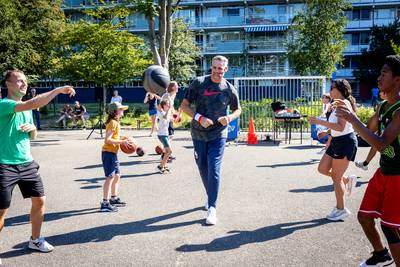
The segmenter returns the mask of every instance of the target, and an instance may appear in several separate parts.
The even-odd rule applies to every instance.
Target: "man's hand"
[[[200,120],[200,123],[202,127],[207,128],[212,125],[214,124],[213,121],[208,118],[207,118],[203,116],[202,116]]]
[[[218,122],[220,123],[224,126],[228,125],[230,121],[229,117],[227,116],[223,116],[218,118]]]
[[[73,87],[68,85],[66,86],[64,86],[56,88],[56,90],[57,90],[62,94],[68,94],[70,97],[75,96],[76,93]]]
[[[349,109],[349,108],[343,100],[335,100],[333,104],[335,107],[336,105],[336,116],[339,118],[341,118],[351,123],[357,118],[357,117],[353,110]]]
[[[20,131],[29,133],[33,131],[36,131],[36,126],[32,124],[28,123],[26,123],[20,126]]]

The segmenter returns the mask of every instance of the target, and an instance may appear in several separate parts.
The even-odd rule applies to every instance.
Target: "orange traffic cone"
[[[248,144],[256,144],[258,143],[257,136],[255,132],[254,123],[252,117],[250,117],[249,123],[248,140]]]

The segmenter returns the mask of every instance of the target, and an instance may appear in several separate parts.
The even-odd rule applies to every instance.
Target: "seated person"
[[[70,105],[69,104],[65,104],[63,108],[60,112],[60,116],[57,122],[58,124],[61,120],[63,124],[63,128],[66,128],[67,120],[71,119],[73,114],[72,115],[73,111]]]
[[[82,120],[83,126],[84,129],[86,127],[85,122],[85,118],[86,108],[82,105],[78,102],[80,101],[75,101],[75,103],[73,111],[73,125],[75,128],[78,120]]]

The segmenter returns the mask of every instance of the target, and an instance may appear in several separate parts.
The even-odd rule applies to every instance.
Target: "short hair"
[[[1,85],[5,87],[6,87],[6,80],[7,82],[10,78],[12,74],[16,73],[20,73],[24,74],[24,72],[18,69],[10,69],[12,70],[7,70],[4,74],[4,78],[1,82]]]
[[[331,97],[329,93],[324,93],[322,96],[322,98],[329,98],[327,99],[331,100]]]
[[[160,104],[160,105],[162,109],[167,103],[168,102],[170,101],[167,99],[165,99],[161,101]]]
[[[174,87],[179,85],[178,84],[176,81],[171,81],[167,89],[167,92],[170,93],[172,92]]]
[[[227,57],[220,55],[216,55],[218,56],[214,56],[212,59],[212,62],[217,61],[221,61],[226,63],[227,66],[229,62],[228,58],[225,58]]]
[[[392,72],[393,76],[400,76],[400,55],[390,55],[385,58],[385,64],[388,65]]]

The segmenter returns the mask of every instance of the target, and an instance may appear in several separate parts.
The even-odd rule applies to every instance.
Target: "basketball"
[[[144,74],[143,85],[146,90],[147,91],[155,94],[162,95],[166,90],[170,82],[170,76],[167,70],[164,68],[158,65],[152,65],[145,70]]]
[[[159,145],[158,144],[155,148],[155,150],[156,154],[160,155],[164,152],[162,147]]]
[[[173,120],[176,124],[177,123],[181,122],[181,115],[180,117],[179,113],[174,113],[173,116]]]
[[[136,154],[140,157],[144,156],[145,152],[142,147],[138,146],[136,150]]]
[[[120,147],[121,151],[127,154],[131,154],[135,152],[137,147],[137,144],[135,139],[131,137],[122,137],[121,139],[123,140],[128,139],[128,144],[123,143],[119,145],[121,146]]]

